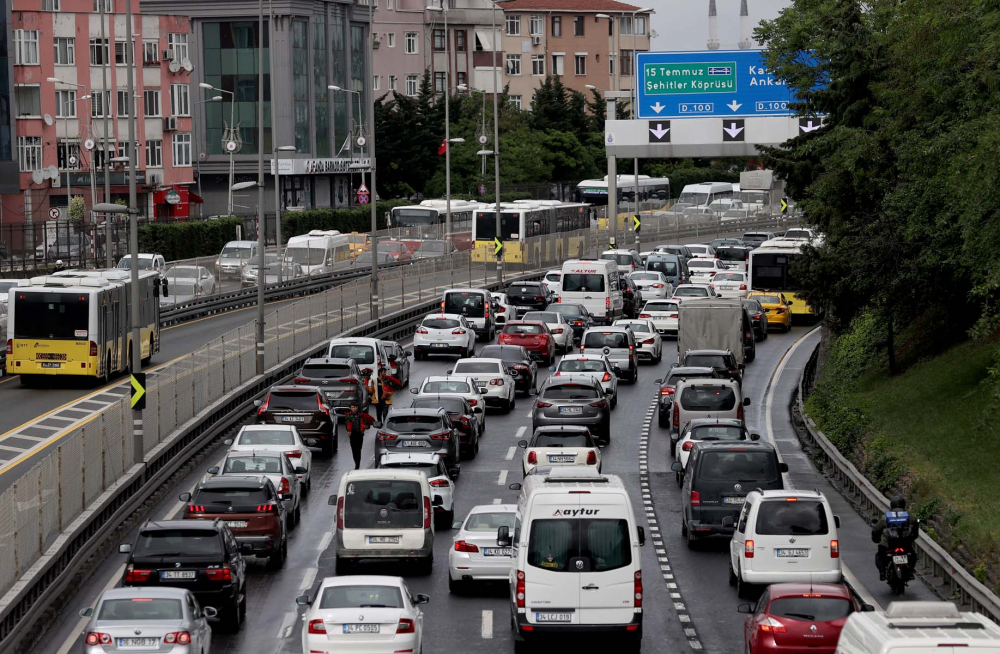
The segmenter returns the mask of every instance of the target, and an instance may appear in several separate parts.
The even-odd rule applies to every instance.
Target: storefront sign
[[[69,176],[73,187],[90,187],[91,177],[90,172],[77,172],[75,173],[62,173],[60,182],[65,185]],[[128,185],[128,171],[122,172],[109,172],[108,175],[110,185],[115,186],[123,186]],[[141,170],[136,170],[136,184],[146,184],[146,172]],[[103,185],[104,175],[104,170],[98,170],[93,173],[98,186]]]
[[[354,172],[350,166],[358,166],[368,169],[371,163],[370,159],[366,157],[353,159],[349,158],[303,159],[280,159],[280,175],[310,175],[343,174]],[[275,175],[275,160],[271,159],[271,174]]]

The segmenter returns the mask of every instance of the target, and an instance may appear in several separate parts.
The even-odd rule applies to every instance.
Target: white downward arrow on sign
[[[808,120],[807,125],[804,126],[800,125],[800,128],[803,132],[808,133],[815,130],[820,129],[821,125],[814,125],[812,120]]]
[[[724,131],[732,138],[734,138],[740,134],[744,129],[744,127],[737,127],[736,123],[731,123],[730,127],[724,127]]]
[[[655,128],[649,128],[649,130],[657,139],[661,139],[669,132],[670,128],[664,128],[662,124],[657,124]]]
[[[736,111],[743,105],[739,103],[737,103],[734,99],[733,101],[727,105],[731,110],[735,112]]]
[[[655,104],[650,107],[655,113],[659,114],[666,106],[657,101]]]

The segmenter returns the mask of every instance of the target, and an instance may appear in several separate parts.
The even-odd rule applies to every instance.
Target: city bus
[[[141,357],[146,363],[159,351],[160,337],[158,292],[160,287],[159,274],[154,271],[139,271],[140,303],[138,315],[133,318],[130,299],[131,288],[130,271],[113,269],[92,271],[65,271],[52,275],[25,280],[9,291],[6,371],[18,375],[25,386],[43,378],[74,376],[105,380],[130,368],[133,320],[138,321],[141,335]]]
[[[599,206],[605,206],[608,202],[608,175],[601,179],[583,180],[577,186],[577,198],[578,202]],[[639,183],[640,201],[659,200],[666,201],[670,199],[670,183],[668,178],[653,178],[646,175],[638,175]],[[634,202],[635,182],[635,175],[619,174],[616,187],[619,202]]]
[[[801,285],[792,272],[792,265],[796,258],[802,256],[802,246],[809,242],[803,239],[794,239],[776,238],[764,242],[757,248],[749,251],[749,265],[750,291],[765,291],[782,293],[786,299],[794,302],[790,308],[792,315],[811,316],[816,312],[798,295]]]
[[[511,203],[501,203],[501,240],[504,244],[503,260],[512,263],[526,263],[553,256],[560,260],[585,257],[586,236],[581,232],[590,228],[591,206],[584,203],[565,203],[553,200],[519,200]],[[474,244],[473,261],[495,261],[496,213],[495,205],[491,204],[477,211],[472,226],[472,237]],[[534,237],[563,234],[568,232],[579,232],[568,237],[565,243],[561,239],[525,241]],[[535,251],[528,251],[528,242]]]
[[[447,212],[447,201],[442,199],[423,200],[419,205],[395,207],[390,211],[389,219],[391,228],[398,231],[400,240],[412,244],[425,239],[445,239]],[[451,204],[452,226],[452,240],[458,250],[468,250],[471,246],[471,228],[474,212],[487,205],[479,202],[452,199]]]

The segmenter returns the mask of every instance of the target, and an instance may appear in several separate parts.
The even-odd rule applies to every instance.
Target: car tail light
[[[281,494],[290,493],[290,487],[289,480],[285,477],[281,478],[280,486],[277,493]]]
[[[669,396],[673,395],[675,391],[675,387],[664,386],[666,387],[661,387],[660,392],[660,396]]]
[[[416,331],[417,334],[427,334],[429,333],[427,329],[423,327],[418,327]]]
[[[474,553],[478,553],[479,549],[477,545],[468,543],[462,540],[459,540],[454,543],[454,550],[457,552]]]
[[[607,401],[605,400],[600,400],[595,402],[589,403],[590,408],[591,407],[600,408],[605,408],[607,405]]]
[[[524,364],[514,364],[513,368],[519,370],[527,371],[530,370],[529,366],[528,366]]]
[[[786,628],[784,624],[772,617],[767,617],[759,624],[760,631],[764,633],[786,633]]]
[[[658,288],[656,289],[664,288],[664,285],[659,283],[655,283],[651,285],[653,289],[654,288]]]
[[[357,378],[355,377],[346,377],[348,378],[343,378],[339,379],[339,382],[342,383],[358,384],[359,382]]]
[[[676,313],[672,313],[674,314],[669,314],[668,317],[673,318],[678,318],[678,314]]]
[[[93,356],[97,356],[97,345],[95,342],[91,341],[90,343],[89,341],[89,355],[93,357]]]
[[[740,285],[740,290],[747,290],[747,285],[744,283]]]
[[[779,308],[781,307],[774,309],[775,314],[783,314],[784,312],[784,308]]]
[[[283,452],[287,457],[297,459],[301,458],[302,454],[301,450],[294,450],[290,451]]]
[[[434,479],[429,482],[429,485],[433,487],[448,487],[448,482],[443,479]]]
[[[308,378],[302,377],[297,377],[294,379],[294,383],[299,384],[304,384],[309,382],[310,381]]]
[[[652,318],[651,314],[647,313],[641,313],[639,316],[639,318]]]
[[[746,540],[744,548],[744,558],[754,558],[755,545],[753,540]]]
[[[684,442],[682,446],[682,450],[685,451],[691,451],[693,448],[694,442],[689,440],[689,441]]]
[[[525,608],[525,576],[523,571],[517,569],[516,576],[516,582],[515,599],[517,608]]]
[[[547,408],[552,406],[552,404],[547,402],[539,401],[537,402],[536,403],[536,408]]]
[[[109,634],[97,632],[88,632],[85,638],[85,642],[88,646],[107,645],[112,645],[112,638]]]
[[[135,569],[131,565],[127,567],[125,574],[125,581],[131,583],[142,583],[148,581],[152,573],[152,570]]]
[[[597,456],[595,451],[592,450],[588,452],[586,461],[587,465],[597,465]]]
[[[397,435],[387,433],[383,431],[378,431],[376,434],[376,440],[381,441],[392,441],[397,439]]]
[[[342,530],[344,527],[344,497],[342,496],[338,498],[337,505],[337,528]]]
[[[612,380],[612,376],[610,372],[605,372],[602,378],[602,382],[609,382]]]
[[[325,635],[327,632],[324,621],[320,619],[309,620],[308,627],[308,634],[320,634]]]
[[[636,571],[634,575],[634,608],[642,608],[643,592],[642,575],[641,571]]]
[[[839,541],[835,539],[830,541],[830,554],[831,558],[839,558]]]
[[[7,342],[7,348],[6,352],[8,356],[13,354],[13,343],[12,339],[8,339]]]
[[[610,310],[610,298],[608,297],[606,297],[606,309],[609,310]]]
[[[463,335],[467,333],[465,329],[459,328],[457,328],[450,332],[454,335]]]
[[[430,434],[431,440],[449,440],[450,436],[450,432],[446,430],[447,431],[443,431]]]
[[[415,633],[415,628],[414,621],[410,619],[403,618],[399,620],[397,628],[396,634],[404,634]]]
[[[490,379],[489,385],[494,386],[503,386],[505,381],[501,378]]]
[[[712,277],[714,277],[717,273],[717,271],[711,271],[709,276]]]
[[[528,464],[532,464],[533,465],[537,464],[537,455],[535,451],[529,451],[527,459]]]
[[[654,344],[656,339],[650,338],[643,341],[641,342],[644,344]]]
[[[550,331],[554,334],[561,334],[564,332],[563,328],[555,328]]]
[[[445,303],[443,299],[440,303],[441,309],[443,314],[444,311]]]
[[[691,492],[690,501],[691,506],[701,506],[700,492],[692,490]]]
[[[554,373],[553,376],[561,376],[561,372],[558,371]]]
[[[504,313],[506,310],[504,306],[500,305],[497,310],[497,313]]]
[[[743,406],[741,404],[737,406],[736,418],[739,420],[743,420],[744,418]]]
[[[232,581],[232,572],[227,563],[224,568],[218,568],[206,569],[205,572],[206,578],[211,581],[223,581],[227,582]]]
[[[423,529],[430,529],[431,527],[432,514],[431,505],[431,501],[430,497],[425,496],[423,499],[424,513]]]
[[[257,412],[258,416],[263,415],[268,409],[270,396],[269,394],[264,403],[259,407]]]
[[[465,416],[460,416],[458,419],[461,424],[466,427],[470,426],[470,422],[468,418]]]
[[[207,508],[203,505],[197,505],[189,504],[185,510],[189,513],[205,513]]]
[[[256,510],[257,513],[277,513],[277,505],[272,502],[260,505],[257,505]]]
[[[673,409],[673,414],[672,419],[674,427],[679,429],[679,406],[675,402]]]
[[[470,406],[474,407],[478,405],[478,401],[475,399],[468,399]]]
[[[318,393],[316,397],[317,401],[318,410],[328,416],[329,416],[329,408],[325,407],[322,401],[322,396]]]

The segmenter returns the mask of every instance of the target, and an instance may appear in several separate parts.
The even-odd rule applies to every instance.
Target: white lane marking
[[[75,647],[79,645],[81,633],[91,618],[80,618],[75,629],[59,649],[56,654],[67,654]],[[96,597],[95,602],[105,592],[115,587],[123,575],[125,568],[124,562],[113,574],[110,580]]]
[[[525,417],[530,418],[532,417],[533,411],[531,410],[529,410]]]
[[[496,505],[497,505],[501,504],[501,498],[494,498],[493,500],[493,504]]]
[[[499,474],[497,485],[504,485],[508,474],[508,470],[501,470]]]
[[[483,639],[493,639],[493,610],[483,610],[482,614],[481,635]]]
[[[313,585],[318,571],[318,567],[311,567],[306,570],[299,588],[300,591],[306,591]]]
[[[333,536],[333,532],[326,532],[322,538],[317,548],[320,552],[324,552],[329,546],[332,541]]]
[[[523,426],[519,427],[516,433],[515,438],[517,439],[521,439],[525,432],[527,428],[527,426],[525,425],[521,425]],[[529,416],[530,418],[530,413]]]
[[[284,617],[277,633],[277,639],[281,640],[286,638],[291,634],[292,628],[292,624],[297,616],[297,612],[292,611],[284,613]]]
[[[517,446],[511,446],[508,451],[505,458],[509,461],[512,460],[517,449]]]
[[[879,603],[867,589],[855,576],[842,561],[842,571],[845,579],[852,588],[856,591],[863,601],[875,607],[881,612],[883,608]]]
[[[181,517],[179,514],[181,510],[186,504],[186,502],[177,501],[164,514],[166,520],[176,519],[180,519]]]

